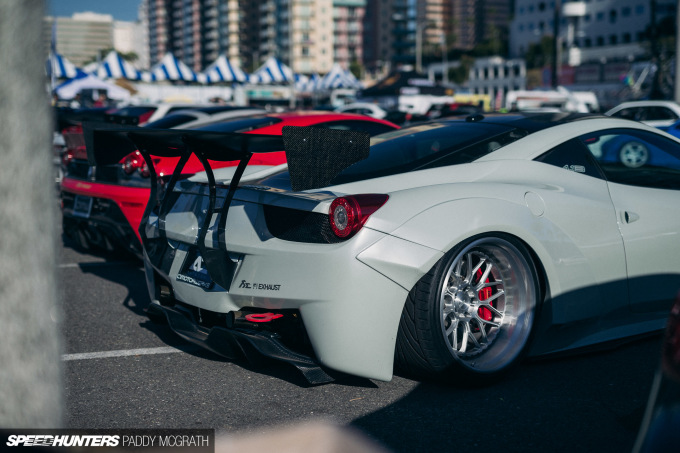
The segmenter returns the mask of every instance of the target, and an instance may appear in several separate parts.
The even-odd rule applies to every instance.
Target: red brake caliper
[[[486,321],[492,321],[493,317],[493,313],[489,309],[485,307],[480,307],[478,310],[478,314],[480,318]],[[487,287],[482,289],[478,293],[478,297],[481,302],[491,297],[492,293],[492,287]],[[482,277],[483,273],[481,269],[478,269],[476,273],[476,278],[479,279]],[[490,279],[488,277],[484,283],[489,283]],[[493,306],[493,302],[489,303]]]

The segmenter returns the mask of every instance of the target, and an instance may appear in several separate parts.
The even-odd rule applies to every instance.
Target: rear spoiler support
[[[197,156],[207,174],[209,190],[209,208],[200,230],[196,245],[205,263],[205,267],[215,283],[228,292],[238,263],[230,258],[226,243],[226,223],[229,209],[239,183],[254,152],[262,153],[286,151],[292,189],[297,192],[328,186],[341,171],[369,156],[370,136],[365,132],[309,127],[284,126],[281,136],[215,132],[195,130],[170,130],[141,128],[97,129],[92,132],[91,143],[87,143],[88,159],[91,165],[106,165],[115,164],[138,149],[148,166],[152,183],[150,197],[143,216],[139,231],[145,252],[152,265],[158,269],[169,269],[170,264],[162,261],[172,259],[165,231],[165,220],[178,196],[173,190],[181,177],[182,171],[192,154]],[[209,160],[216,161],[238,161],[238,166],[230,182],[226,198],[219,214],[219,222],[216,229],[218,248],[207,248],[205,243],[209,227],[216,210],[216,182]],[[151,156],[166,157],[180,157],[179,161],[159,200],[159,181]],[[146,231],[149,219],[155,213],[158,219],[158,235],[150,238]]]
[[[227,133],[186,130],[165,130],[138,128],[113,130],[95,130],[93,136],[93,146],[88,148],[88,158],[91,164],[106,165],[117,163],[131,152],[138,150],[148,166],[152,183],[150,196],[140,224],[140,234],[145,252],[151,264],[160,270],[166,267],[162,261],[168,257],[166,251],[169,246],[165,232],[165,220],[176,200],[174,188],[181,176],[182,171],[192,154],[196,155],[207,174],[210,192],[209,207],[196,244],[204,260],[206,269],[215,283],[228,291],[238,264],[230,258],[226,243],[226,221],[229,208],[240,180],[253,153],[252,149],[256,149],[258,153],[280,151],[284,148],[283,141],[279,136]],[[220,213],[217,233],[219,248],[206,248],[205,241],[209,227],[216,210],[216,182],[209,161],[238,161],[238,167],[229,185],[228,194]],[[159,200],[159,181],[151,156],[168,157],[180,157],[179,161]],[[154,212],[158,219],[158,237],[148,237],[146,230],[149,219]]]

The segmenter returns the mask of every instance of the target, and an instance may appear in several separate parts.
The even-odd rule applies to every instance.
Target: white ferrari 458
[[[481,381],[497,378],[522,359],[586,347],[662,329],[670,307],[680,287],[680,140],[639,122],[578,114],[540,114],[532,115],[475,115],[462,120],[438,120],[372,137],[358,132],[289,127],[281,137],[177,131],[125,130],[95,132],[91,163],[106,163],[130,151],[114,144],[137,147],[151,166],[155,155],[180,157],[175,176],[159,178],[140,229],[144,245],[146,275],[151,298],[149,317],[167,322],[176,333],[226,357],[262,355],[292,363],[313,383],[329,382],[333,370],[379,380],[391,380],[395,365],[410,375]],[[247,166],[251,154],[286,149],[288,165],[273,167]],[[206,172],[182,180],[181,167],[193,152],[204,164]],[[237,160],[240,165],[211,171],[212,160]]]

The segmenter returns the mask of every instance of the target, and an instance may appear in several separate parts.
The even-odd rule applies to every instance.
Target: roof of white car
[[[637,101],[630,101],[624,102],[611,109],[604,114],[608,115],[614,112],[616,112],[625,108],[640,107],[650,107],[659,106],[668,107],[676,111],[680,111],[680,105],[672,101],[666,100],[641,100]]]

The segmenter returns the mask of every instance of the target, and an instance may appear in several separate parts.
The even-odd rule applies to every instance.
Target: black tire
[[[398,332],[395,356],[397,367],[408,374],[419,377],[438,378],[471,384],[484,384],[500,378],[520,360],[529,343],[540,299],[540,289],[536,269],[530,254],[522,243],[508,235],[495,234],[472,238],[449,251],[410,291],[403,310]]]

